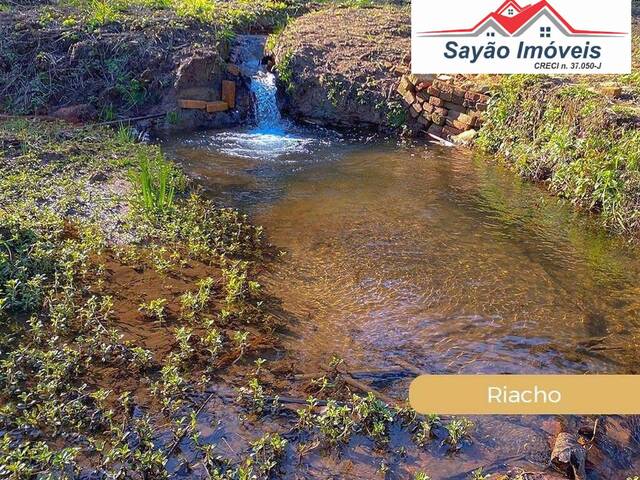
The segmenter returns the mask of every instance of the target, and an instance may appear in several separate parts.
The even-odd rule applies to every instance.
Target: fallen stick
[[[414,374],[417,375],[421,375],[425,373],[425,372],[411,364],[399,358],[395,357],[392,358],[392,359],[394,363],[410,371]]]
[[[162,117],[166,115],[166,111],[162,113],[152,114],[143,116],[127,118],[103,122],[91,124],[91,126],[102,126],[115,124],[128,123]]]
[[[380,400],[384,402],[389,405],[397,405],[398,401],[378,391],[359,381],[354,379],[346,374],[340,374],[340,375],[344,382],[364,392],[373,394]]]
[[[340,373],[347,373],[351,376],[355,378],[361,376],[365,377],[372,376],[384,376],[399,375],[407,373],[408,369],[404,368],[393,368],[389,369],[360,370],[353,371],[343,372]],[[296,374],[292,377],[296,380],[304,380],[313,379],[319,377],[321,377],[326,374],[322,372],[316,372],[318,373],[304,374]]]

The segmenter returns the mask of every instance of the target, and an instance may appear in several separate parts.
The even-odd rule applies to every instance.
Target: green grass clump
[[[139,202],[146,212],[153,215],[167,213],[173,206],[176,189],[178,173],[172,165],[164,160],[161,156],[151,157],[143,152],[138,155],[139,167],[139,173],[132,175],[137,189]]]
[[[290,93],[294,91],[295,86],[293,76],[293,65],[294,56],[292,51],[285,51],[282,55],[276,64],[275,69],[278,75],[278,79],[284,86],[287,92]]]
[[[581,85],[563,85],[547,77],[528,75],[504,76],[495,90],[488,112],[488,120],[481,130],[478,142],[486,151],[502,153],[522,176],[538,181],[547,181],[554,192],[580,206],[600,213],[606,226],[617,231],[634,232],[640,227],[640,132],[635,128],[618,124],[614,110],[606,98]]]

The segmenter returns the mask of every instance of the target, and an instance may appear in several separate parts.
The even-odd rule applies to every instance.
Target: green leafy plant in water
[[[434,436],[434,429],[441,424],[440,416],[433,414],[431,414],[426,416],[418,425],[416,433],[414,435],[414,439],[416,443],[420,446],[425,446]]]
[[[431,477],[425,473],[423,472],[416,472],[414,476],[414,480],[431,480]]]
[[[484,474],[484,469],[483,467],[479,467],[479,468],[473,471],[471,475],[470,480],[488,480],[491,476],[487,474]]]
[[[448,435],[444,442],[448,443],[452,450],[458,450],[462,447],[462,442],[468,438],[474,425],[471,421],[465,418],[453,418],[445,425]]]

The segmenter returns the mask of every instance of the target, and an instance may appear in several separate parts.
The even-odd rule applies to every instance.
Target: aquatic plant
[[[474,425],[471,421],[465,418],[457,418],[453,417],[445,426],[448,435],[444,441],[445,443],[449,444],[450,448],[455,451],[461,448],[462,444],[469,436]]]
[[[427,473],[421,472],[416,472],[414,476],[414,480],[431,480],[431,477],[426,474]]]
[[[486,480],[490,478],[491,476],[487,474],[484,474],[484,469],[483,467],[479,467],[479,468],[473,471],[471,475],[470,480]]]
[[[423,446],[427,444],[434,436],[434,429],[442,424],[439,416],[434,414],[429,414],[421,421],[418,423],[417,430],[414,434],[414,440],[418,445]]]

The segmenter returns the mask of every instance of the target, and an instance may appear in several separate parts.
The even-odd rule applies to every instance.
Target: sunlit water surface
[[[317,372],[335,354],[345,358],[350,369],[392,366],[397,357],[431,373],[639,373],[640,305],[640,263],[637,251],[620,239],[610,238],[590,218],[491,162],[464,151],[430,146],[407,146],[364,138],[350,139],[329,132],[296,127],[279,118],[276,105],[262,102],[257,127],[223,132],[203,132],[172,140],[163,146],[216,202],[248,211],[255,222],[264,226],[270,241],[286,253],[261,280],[269,292],[282,300],[288,328],[283,340],[301,371]],[[535,464],[542,469],[548,458],[554,419],[535,417],[486,417],[478,419],[473,448],[456,456],[424,451],[412,460],[417,465],[427,464],[432,478],[462,478],[477,465]],[[637,438],[633,450],[619,449],[613,467],[624,478],[639,464]],[[378,387],[399,398],[407,396],[408,379]],[[253,93],[274,97],[272,79],[262,78]],[[328,478],[322,473],[307,471],[308,478]],[[367,478],[364,469],[347,478]],[[322,463],[321,470],[346,473]]]

